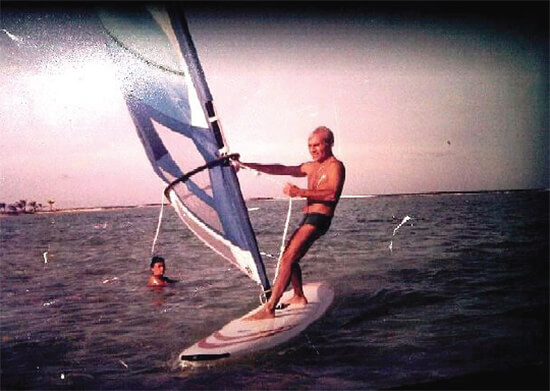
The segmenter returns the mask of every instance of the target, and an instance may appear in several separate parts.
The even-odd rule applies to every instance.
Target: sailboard
[[[181,220],[200,240],[260,286],[265,298],[269,297],[270,285],[234,167],[230,161],[239,155],[230,153],[214,105],[212,97],[183,13],[178,5],[149,4],[143,3],[131,7],[102,5],[98,12],[107,47],[115,66],[126,105],[149,160],[155,172],[166,184],[165,195]],[[308,306],[325,310],[328,305],[326,300],[322,306]],[[301,317],[299,323],[303,326],[308,323]]]
[[[321,317],[333,301],[334,293],[331,287],[327,283],[316,282],[303,285],[304,294],[308,299],[307,305],[291,305],[275,311],[275,318],[250,321],[244,319],[260,310],[262,306],[227,324],[219,330],[204,338],[181,352],[178,359],[181,367],[193,366],[204,361],[210,362],[231,357],[236,357],[248,353],[267,349],[289,340],[298,335],[312,323]],[[281,302],[288,302],[293,294],[290,290],[282,295]]]

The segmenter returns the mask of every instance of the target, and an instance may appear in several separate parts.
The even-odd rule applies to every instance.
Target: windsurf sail
[[[183,13],[175,5],[169,8],[153,4],[133,4],[131,8],[102,7],[98,12],[105,35],[108,48],[117,70],[117,74],[126,103],[138,134],[154,170],[167,184],[165,193],[180,218],[196,236],[212,249],[263,287],[266,293],[270,287],[235,171],[229,161],[238,156],[229,152],[213,103],[213,99],[209,89]]]

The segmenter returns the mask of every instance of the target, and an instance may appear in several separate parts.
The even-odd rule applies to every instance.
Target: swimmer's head
[[[161,264],[165,265],[165,259],[163,257],[157,256],[153,256],[151,260],[150,267],[153,268],[156,263],[163,263]]]

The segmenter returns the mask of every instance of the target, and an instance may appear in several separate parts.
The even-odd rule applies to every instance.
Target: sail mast
[[[213,102],[213,98],[207,83],[203,68],[199,60],[198,54],[190,33],[184,11],[179,7],[171,6],[172,10],[170,8],[168,13],[170,17],[172,26],[175,32],[177,37],[182,37],[178,41],[182,53],[189,68],[190,75],[200,97],[201,102],[203,102],[203,109],[209,121],[212,130],[215,136],[220,150],[227,153],[227,148],[219,120],[218,120]]]
[[[220,152],[222,156],[228,153],[228,147],[225,141],[220,121],[217,116],[211,93],[201,64],[199,60],[198,54],[190,33],[185,14],[181,9],[174,7],[174,11],[168,10],[172,25],[177,37],[182,37],[178,41],[188,67],[192,81],[199,95],[199,99],[203,104],[203,108],[205,115],[208,119],[209,126],[215,136]],[[250,227],[251,234],[248,238],[251,246],[255,250],[252,254],[259,272],[262,287],[269,297],[270,284],[258,247],[255,235],[247,212],[247,208],[236,175],[226,179],[235,181],[235,190],[238,196],[233,200],[241,204],[240,210],[245,212],[242,217]]]

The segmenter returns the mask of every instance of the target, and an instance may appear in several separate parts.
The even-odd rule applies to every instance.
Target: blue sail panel
[[[228,159],[220,159],[228,153],[217,121],[214,117],[212,99],[191,38],[184,20],[174,13],[169,13],[159,6],[141,5],[130,10],[123,8],[102,8],[98,14],[105,33],[107,47],[117,70],[117,75],[129,111],[140,139],[154,170],[169,186],[166,193],[179,217],[203,242],[258,283],[268,290],[269,284],[234,168],[229,164]],[[209,166],[202,170],[194,170],[205,165]]]

